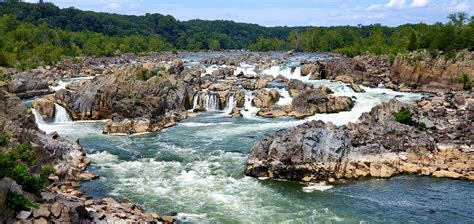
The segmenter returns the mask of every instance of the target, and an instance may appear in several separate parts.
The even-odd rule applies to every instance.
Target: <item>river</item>
[[[296,58],[285,66],[273,67],[260,72],[300,79],[315,86],[326,85],[337,95],[351,96],[357,101],[352,111],[333,114],[318,114],[304,120],[284,119],[266,119],[255,116],[256,110],[248,103],[243,118],[226,118],[224,111],[203,112],[159,133],[153,133],[131,136],[111,136],[102,134],[102,122],[72,122],[62,109],[53,121],[47,122],[37,119],[38,126],[47,132],[56,131],[62,135],[78,138],[93,162],[88,170],[99,175],[99,179],[82,184],[81,190],[94,197],[112,196],[119,198],[129,198],[147,209],[167,213],[177,212],[178,219],[184,223],[376,223],[436,222],[441,223],[451,222],[466,223],[474,221],[474,187],[472,183],[464,181],[413,176],[401,176],[388,179],[367,179],[351,181],[335,186],[284,181],[260,180],[243,175],[245,160],[252,146],[262,135],[284,128],[295,126],[309,120],[319,119],[340,125],[356,121],[361,114],[368,111],[374,106],[396,97],[403,102],[411,102],[420,98],[422,94],[397,92],[381,88],[364,88],[366,93],[354,93],[346,84],[324,80],[312,81],[290,72],[289,66],[301,58]],[[278,104],[292,102],[285,90],[279,89],[281,95],[285,96]],[[238,69],[245,71],[253,71],[247,66]],[[246,100],[252,99],[250,93]],[[208,66],[207,70],[216,69]]]

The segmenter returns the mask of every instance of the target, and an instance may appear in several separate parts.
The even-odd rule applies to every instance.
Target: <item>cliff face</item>
[[[467,51],[459,51],[453,59],[448,59],[444,56],[439,56],[436,58],[432,59],[427,52],[413,52],[406,55],[399,55],[394,61],[392,66],[387,57],[359,56],[352,58],[342,57],[319,61],[309,64],[302,65],[302,75],[310,75],[311,79],[324,79],[337,80],[349,83],[353,83],[376,87],[380,84],[384,84],[387,87],[395,90],[406,91],[441,92],[448,89],[455,90],[462,90],[463,86],[459,82],[462,74],[467,74],[472,81],[474,78],[474,53]]]
[[[321,180],[351,178],[357,178],[362,176],[387,177],[402,173],[409,173],[474,180],[473,162],[474,128],[473,130],[474,100],[470,92],[459,92],[442,94],[433,98],[420,101],[414,105],[404,104],[394,100],[373,108],[371,112],[363,114],[358,122],[339,127],[319,121],[314,121],[286,130],[282,130],[262,138],[260,142],[253,146],[247,161],[245,172],[249,176],[278,178],[296,180]],[[407,125],[395,120],[394,113],[403,110],[410,110],[413,118]]]
[[[194,95],[197,91],[201,73],[199,69],[189,69],[183,70],[182,62],[177,61],[172,65],[153,63],[145,64],[141,67],[133,65],[129,65],[114,69],[91,80],[77,87],[76,91],[61,90],[55,93],[56,101],[67,109],[75,120],[85,120],[112,119],[105,125],[104,132],[109,133],[130,133],[150,131],[157,131],[186,117],[186,110],[191,109]]]
[[[473,52],[466,51],[462,51],[457,53],[453,59],[448,59],[444,56],[440,56],[434,59],[431,59],[427,52],[415,52],[405,56],[400,56],[396,58],[392,68],[392,78],[400,80],[400,82],[405,83],[409,86],[414,86],[418,90],[430,92],[433,92],[440,89],[462,90],[463,86],[459,81],[462,74],[467,74],[471,79],[474,79],[474,56]]]

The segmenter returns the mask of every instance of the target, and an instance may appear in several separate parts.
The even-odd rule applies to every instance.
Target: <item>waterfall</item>
[[[246,91],[245,94],[245,99],[244,110],[241,111],[241,113],[244,118],[251,119],[260,119],[256,117],[256,115],[260,109],[256,107],[253,106],[251,102],[252,102],[253,96],[251,91]]]
[[[205,107],[207,111],[214,111],[219,110],[219,95],[217,93],[209,92],[206,98]]]
[[[71,122],[72,120],[70,116],[66,110],[66,109],[61,106],[60,105],[55,103],[55,112],[54,123],[64,123]]]
[[[198,104],[199,94],[200,93],[198,93],[194,95],[193,100],[193,104],[192,108],[187,111],[192,112],[196,109],[196,108]]]
[[[45,122],[41,115],[40,116],[39,112],[32,108],[31,109],[31,110],[35,118],[36,123],[39,124],[44,124]]]
[[[234,108],[235,102],[235,98],[234,93],[230,93],[229,95],[230,95],[227,102],[226,108],[224,112],[226,113],[224,114],[231,114]]]

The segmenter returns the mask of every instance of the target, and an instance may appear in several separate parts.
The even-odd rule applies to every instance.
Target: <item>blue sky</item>
[[[379,23],[392,26],[408,23],[416,23],[421,22],[430,23],[446,21],[446,17],[449,13],[463,11],[474,16],[474,6],[472,0],[198,0],[103,0],[45,0],[61,7],[74,7],[79,9],[126,14],[142,15],[146,13],[156,13],[169,14],[180,20],[198,19],[219,19],[253,23],[268,26],[278,26],[282,25],[293,26],[309,26],[351,25]],[[32,3],[36,0],[27,0]]]

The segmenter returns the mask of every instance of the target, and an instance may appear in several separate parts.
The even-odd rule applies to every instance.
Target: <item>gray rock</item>
[[[30,211],[20,211],[16,216],[17,219],[22,220],[28,219],[31,216],[32,212]]]

